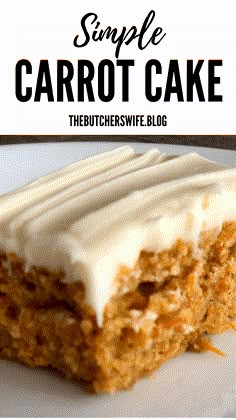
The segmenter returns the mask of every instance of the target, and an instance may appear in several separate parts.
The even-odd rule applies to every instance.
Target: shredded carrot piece
[[[188,277],[188,296],[190,297],[194,295],[195,291],[195,278],[193,274],[190,274]]]
[[[235,331],[236,331],[236,325],[233,324],[235,323],[229,323],[230,327]]]
[[[197,344],[202,351],[210,351],[215,353],[219,355],[224,357],[225,355],[226,354],[214,346],[207,340],[203,338],[202,338],[198,340],[196,344]]]
[[[183,323],[183,319],[179,318],[175,318],[173,319],[169,319],[162,321],[160,325],[164,327],[165,328],[169,328],[176,325]]]
[[[172,352],[168,351],[167,352],[163,354],[162,358],[161,363],[163,363],[167,360],[170,359],[171,355],[171,353]]]

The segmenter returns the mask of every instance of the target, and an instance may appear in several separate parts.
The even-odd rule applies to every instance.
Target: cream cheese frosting
[[[182,156],[168,156],[154,149],[139,156],[131,146],[126,146],[86,159],[36,180],[17,190],[0,196],[0,249],[15,253],[24,258],[28,266],[36,265],[51,269],[63,269],[65,273],[64,282],[82,280],[86,287],[86,300],[96,311],[99,325],[102,325],[104,307],[113,293],[115,276],[121,265],[133,267],[142,249],[150,250],[158,252],[170,247],[178,238],[191,242],[197,247],[200,231],[217,227],[220,229],[224,220],[236,220],[236,169],[226,167],[208,160],[194,153]]]

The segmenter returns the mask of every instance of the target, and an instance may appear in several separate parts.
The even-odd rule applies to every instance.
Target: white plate
[[[214,337],[213,341],[215,345],[226,353],[227,357],[223,358],[209,353],[201,354],[186,353],[168,362],[162,366],[152,379],[144,379],[138,382],[131,391],[123,391],[112,396],[108,395],[90,395],[84,392],[76,382],[68,382],[55,373],[41,369],[31,369],[8,361],[0,361],[0,416],[21,417],[150,417],[234,417],[236,413],[236,333],[229,332]],[[87,142],[85,143],[65,143],[29,144],[0,146],[0,193],[9,191],[39,176],[90,155],[117,147],[121,143],[99,143]],[[157,145],[160,150],[172,154],[180,154],[192,151],[196,151],[210,159],[215,160],[227,165],[236,166],[236,151],[167,145]],[[134,143],[136,150],[140,152],[155,147],[155,145]]]

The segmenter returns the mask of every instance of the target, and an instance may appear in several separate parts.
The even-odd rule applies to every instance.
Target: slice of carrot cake
[[[182,156],[166,156],[155,149],[139,155],[128,145],[79,162],[43,177],[21,188],[0,197],[0,357],[19,361],[33,367],[40,366],[55,368],[67,376],[79,379],[95,392],[112,392],[129,387],[142,377],[151,374],[166,360],[186,350],[216,350],[205,336],[209,333],[218,333],[235,327],[236,307],[236,169],[222,166],[193,153]]]

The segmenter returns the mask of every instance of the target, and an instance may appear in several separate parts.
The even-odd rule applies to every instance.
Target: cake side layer
[[[42,178],[16,191],[0,197],[0,248],[7,252],[14,252],[26,261],[29,270],[34,265],[41,266],[51,270],[63,270],[65,273],[64,282],[75,282],[79,276],[86,285],[86,301],[96,309],[99,326],[103,325],[103,309],[116,288],[113,281],[121,264],[132,268],[142,249],[155,252],[159,252],[172,246],[178,238],[193,242],[196,253],[200,231],[216,228],[220,230],[223,222],[227,220],[234,220],[236,216],[236,169],[231,169],[207,160],[195,154],[178,157],[169,157],[154,149],[140,156],[127,146],[83,161]]]
[[[202,233],[198,257],[194,254],[192,244],[178,240],[171,248],[158,253],[143,250],[133,268],[121,267],[116,279],[116,292],[105,307],[103,328],[98,328],[95,310],[85,302],[86,287],[79,279],[72,284],[62,283],[63,272],[51,273],[44,269],[35,267],[25,274],[23,261],[13,255],[1,254],[0,262],[0,357],[18,360],[31,366],[47,366],[56,368],[68,376],[83,380],[97,392],[106,391],[110,392],[129,387],[141,377],[148,375],[158,368],[163,362],[189,348],[201,351],[204,334],[221,332],[235,326],[236,310],[236,222],[224,223],[220,234],[217,229]]]

